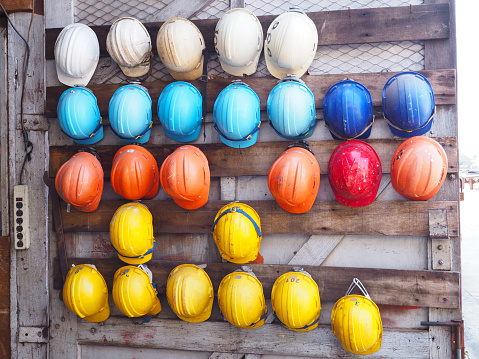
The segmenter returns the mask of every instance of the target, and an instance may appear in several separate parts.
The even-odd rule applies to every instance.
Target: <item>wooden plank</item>
[[[341,236],[331,235],[327,236],[321,235],[312,235],[308,240],[295,255],[289,262],[290,265],[311,265],[320,266],[329,255],[341,242],[345,236]]]
[[[0,357],[5,358],[9,358],[11,354],[10,331],[10,237],[0,237],[0,295],[2,299],[0,302]]]
[[[256,354],[289,355],[296,357],[300,352],[302,356],[324,358],[351,358],[351,354],[343,350],[331,330],[330,326],[321,326],[309,332],[295,332],[286,329],[277,324],[266,324],[259,328],[252,330],[241,330],[228,323],[219,323],[205,322],[193,324],[178,320],[165,320],[154,319],[149,323],[139,326],[135,326],[126,318],[109,318],[102,326],[84,321],[79,323],[78,340],[79,344],[124,346],[133,347],[225,352],[244,352]],[[381,350],[367,356],[372,359],[388,359],[393,358],[424,359],[428,358],[428,340],[427,331],[419,330],[406,331],[385,329],[383,333]]]
[[[367,289],[376,304],[447,308],[457,308],[460,304],[459,273],[447,271],[407,270],[313,266],[302,266],[318,284],[321,300],[327,302],[334,302],[343,296],[355,276],[359,278]],[[293,265],[253,264],[248,264],[262,284],[266,298],[270,298],[271,292],[274,282],[281,274],[292,270]],[[94,264],[104,277],[111,291],[115,271],[124,264],[118,259],[70,258],[69,264],[78,264],[87,263]],[[147,264],[157,282],[158,292],[162,294],[166,293],[166,280],[171,270],[183,262],[150,260]],[[216,294],[220,281],[229,273],[241,268],[241,264],[225,263],[207,263],[205,270],[210,277]],[[61,274],[56,270],[54,270],[54,279]]]
[[[261,142],[247,148],[239,150],[218,143],[205,145],[197,144],[196,146],[202,150],[208,159],[211,177],[252,176],[264,176],[268,174],[272,165],[287,147],[287,143],[280,141],[278,142]],[[370,139],[366,140],[377,152],[382,165],[383,173],[390,173],[390,167],[392,156],[397,148],[405,139],[399,138],[392,139]],[[327,174],[328,161],[333,151],[341,142],[333,140],[309,141],[311,148],[320,166],[321,174]],[[51,146],[50,151],[50,166],[49,173],[51,177],[55,176],[61,166],[76,153],[81,146]],[[457,140],[454,136],[450,138],[435,138],[444,148],[447,155],[451,157],[448,164],[448,172],[455,173],[459,171],[456,153],[457,149]],[[99,146],[95,148],[100,157],[106,179],[110,176],[112,162],[115,154],[122,147],[114,146]],[[159,166],[177,148],[182,145],[178,143],[174,145],[145,146],[156,159]]]
[[[458,231],[458,203],[451,201],[388,201],[374,202],[370,205],[362,208],[353,208],[342,205],[335,201],[317,201],[309,212],[299,215],[295,215],[285,211],[274,201],[243,201],[257,210],[261,220],[261,227],[264,234],[338,234],[385,235],[395,236],[399,235],[428,236],[428,209],[448,208],[449,232],[450,236],[456,236]],[[153,216],[153,224],[155,233],[209,233],[218,210],[231,201],[209,201],[205,206],[193,211],[186,210],[178,206],[171,200],[151,200],[142,202],[150,209]],[[109,223],[116,209],[127,201],[121,201],[102,201],[96,211],[89,213],[82,213],[72,208],[70,214],[66,210],[66,203],[61,203],[64,232],[82,232],[86,231],[99,232],[109,232]],[[386,215],[392,220],[378,220]]]
[[[313,12],[307,13],[317,27],[319,36],[318,45],[333,45],[395,41],[405,41],[441,39],[449,37],[449,8],[446,3],[436,5],[419,5],[399,7],[387,7],[368,9],[359,9]],[[217,19],[208,19],[204,20],[192,20],[203,35],[207,49],[211,52],[215,52],[213,39]],[[47,59],[54,59],[54,43],[62,28],[47,29],[45,53]],[[99,39],[101,56],[108,56],[106,49],[106,39],[110,25],[92,27]],[[268,27],[276,17],[275,15],[258,16],[258,18],[262,25],[264,37],[266,36]],[[163,23],[145,23],[152,39],[156,39],[158,31]],[[153,40],[153,49],[156,53],[156,42]]]
[[[374,106],[382,106],[382,91],[385,84],[396,72],[380,72],[377,73],[337,74],[315,75],[306,75],[301,78],[313,93],[317,109],[322,108],[325,94],[331,86],[347,77],[359,82],[366,86],[371,93]],[[456,104],[456,71],[444,69],[432,71],[418,71],[431,81],[435,95],[436,105]],[[251,77],[243,79],[257,94],[260,100],[260,110],[266,110],[267,99],[270,92],[277,83],[277,78],[269,77]],[[108,116],[108,104],[114,92],[124,84],[102,84],[88,86],[97,98],[99,108],[102,116]],[[220,92],[231,83],[231,79],[223,78],[208,79],[207,88],[207,111],[212,112],[215,100]],[[61,94],[69,87],[63,86],[47,87],[46,95],[45,116],[51,118],[57,117],[56,108]],[[156,115],[158,99],[161,92],[170,82],[156,81],[152,82],[143,82],[142,86],[147,88],[152,99],[152,113]],[[201,91],[201,81],[189,81],[196,87]]]

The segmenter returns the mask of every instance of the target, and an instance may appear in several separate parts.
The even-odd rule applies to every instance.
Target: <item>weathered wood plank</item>
[[[8,13],[12,12],[29,11],[31,12],[33,10],[38,14],[43,14],[43,0],[5,0],[1,2],[3,6]],[[0,14],[1,17],[4,14]]]
[[[315,75],[306,75],[301,78],[314,94],[316,108],[322,108],[325,94],[332,85],[346,78],[351,78],[365,85],[371,93],[374,106],[382,106],[382,89],[389,78],[396,74],[395,72],[380,72],[378,73],[337,74]],[[444,69],[432,71],[420,71],[432,84],[437,105],[456,104],[456,71]],[[250,86],[257,94],[260,100],[260,110],[266,110],[267,99],[270,92],[277,83],[277,79],[272,77],[250,77],[242,80]],[[113,93],[123,84],[102,84],[88,86],[93,92],[97,98],[101,116],[108,116],[108,105]],[[208,80],[207,87],[207,111],[212,112],[215,100],[220,92],[231,83],[231,79],[221,78],[216,78]],[[57,117],[56,108],[61,94],[69,87],[63,86],[47,87],[46,96],[45,117]],[[168,82],[154,81],[156,82],[143,82],[142,85],[147,88],[152,99],[152,112],[156,115],[158,99],[162,90],[170,83]],[[190,81],[195,86],[201,91],[201,81]]]
[[[344,206],[335,201],[317,201],[307,213],[299,215],[295,215],[285,211],[274,201],[243,201],[257,210],[261,220],[261,227],[264,234],[339,234],[428,236],[428,210],[446,208],[448,212],[449,228],[449,236],[457,236],[458,228],[458,203],[451,201],[390,201],[374,202],[369,206],[361,208],[353,208]],[[209,233],[215,217],[220,208],[230,202],[226,201],[209,201],[205,206],[193,211],[186,210],[178,206],[171,200],[152,200],[143,202],[150,210],[153,216],[153,224],[155,233]],[[102,201],[96,211],[89,213],[82,213],[72,208],[70,214],[66,210],[66,204],[61,202],[63,224],[65,232],[78,231],[109,232],[109,223],[116,209],[126,202],[122,201]],[[389,220],[377,220],[380,218]]]
[[[167,5],[163,8],[153,13],[147,20],[147,22],[165,22],[171,18],[176,17],[188,18],[194,14],[202,9],[214,0],[174,0]],[[156,40],[156,33],[154,38]]]
[[[457,308],[460,304],[459,273],[446,271],[404,270],[368,268],[357,268],[314,266],[303,266],[317,283],[322,301],[334,302],[343,296],[355,276],[359,278],[367,289],[375,303],[379,304],[447,308]],[[265,297],[270,298],[272,288],[275,280],[282,274],[293,269],[294,265],[249,264],[263,286]],[[68,264],[76,264],[87,263],[94,264],[104,277],[111,291],[115,271],[123,264],[119,259],[115,259],[71,258]],[[158,292],[162,294],[166,293],[166,280],[171,270],[183,262],[150,260],[147,264],[157,282]],[[212,281],[216,293],[219,284],[226,275],[242,267],[238,264],[228,263],[208,263],[205,269]],[[55,271],[54,277],[60,274]]]
[[[351,354],[343,350],[334,336],[330,327],[321,326],[309,332],[296,332],[288,330],[276,324],[266,324],[254,330],[242,330],[227,323],[188,323],[177,320],[154,320],[142,326],[134,326],[127,318],[109,318],[103,326],[82,321],[79,325],[78,339],[80,344],[111,345],[150,348],[169,348],[173,349],[227,352],[245,352],[255,354],[291,355],[297,358],[298,352],[303,356],[326,358],[350,358]],[[401,358],[424,359],[429,358],[427,331],[416,331],[384,330],[381,350],[368,356],[368,358],[379,359]]]
[[[261,142],[247,148],[239,150],[219,143],[203,145],[195,145],[202,150],[208,159],[210,170],[212,177],[218,177],[268,175],[270,168],[287,146],[284,141],[276,142]],[[397,148],[405,139],[399,138],[392,139],[370,139],[366,140],[377,152],[381,162],[383,173],[390,173],[390,168],[392,156]],[[342,142],[335,140],[323,140],[319,141],[309,141],[310,147],[318,161],[322,175],[327,173],[328,161],[333,151]],[[50,150],[50,168],[49,173],[51,177],[55,176],[61,166],[77,152],[80,146],[52,146]],[[449,159],[448,166],[448,172],[455,173],[459,171],[457,159],[457,140],[454,136],[450,138],[434,138],[443,146]],[[101,159],[103,169],[107,178],[110,176],[112,162],[115,154],[122,147],[116,146],[97,146],[96,150]],[[159,166],[177,148],[182,145],[180,143],[173,145],[145,146],[156,159]]]
[[[0,237],[0,295],[2,299],[0,302],[0,357],[5,358],[9,358],[11,354],[10,331],[10,237]]]
[[[313,20],[318,30],[319,38],[318,45],[333,45],[411,40],[427,40],[449,38],[449,8],[447,4],[439,4],[437,5],[417,5],[410,7],[387,7],[368,9],[358,9],[315,12],[308,13],[309,17]],[[217,19],[208,19],[206,20],[193,20],[203,35],[208,51],[215,52],[213,40]],[[54,44],[61,28],[46,30],[46,44],[45,53],[47,59],[53,59]],[[106,49],[106,38],[110,25],[92,27],[99,39],[101,56],[108,56]],[[269,15],[258,17],[262,25],[264,37],[268,28],[276,16]],[[158,31],[163,23],[145,23],[152,39],[156,39]],[[156,44],[153,40],[153,48],[156,53]]]

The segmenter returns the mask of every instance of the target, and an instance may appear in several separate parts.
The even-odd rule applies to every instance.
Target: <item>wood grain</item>
[[[332,85],[346,78],[350,78],[363,84],[371,93],[374,106],[382,106],[382,90],[388,79],[398,72],[380,72],[378,73],[337,74],[317,75],[305,75],[301,78],[314,94],[316,109],[322,108],[325,94]],[[436,105],[456,104],[456,70],[443,69],[432,71],[417,71],[426,77],[432,85],[435,96]],[[277,78],[270,77],[253,77],[241,79],[246,83],[256,92],[260,100],[260,110],[266,110],[267,99],[270,92],[277,83]],[[99,109],[102,116],[108,116],[108,106],[113,93],[123,84],[102,84],[88,86],[97,98]],[[207,88],[207,112],[212,112],[215,101],[220,92],[231,83],[231,79],[221,78],[208,79]],[[53,86],[47,88],[46,95],[45,116],[51,118],[57,117],[56,108],[61,94],[69,88],[65,86]],[[158,99],[162,91],[170,82],[156,81],[152,82],[143,82],[142,86],[147,88],[152,100],[152,113],[156,115]],[[201,81],[189,81],[196,87],[201,91]]]
[[[316,25],[319,36],[318,45],[332,45],[394,41],[404,41],[443,39],[449,37],[449,4],[439,4],[437,5],[417,5],[413,6],[342,10],[307,13]],[[205,20],[192,20],[203,35],[208,51],[214,52],[214,32],[218,19],[207,19]],[[45,54],[47,59],[54,59],[54,45],[61,28],[45,30],[46,41]],[[99,40],[101,56],[108,56],[106,49],[106,39],[110,26],[92,26]],[[162,22],[157,23],[144,23],[152,39],[153,50],[156,54],[156,37]],[[269,26],[277,16],[271,15],[257,17],[263,28],[263,34],[265,38]]]
[[[9,358],[11,354],[10,329],[10,237],[0,237],[0,295],[2,299],[0,302],[0,357],[5,358]]]
[[[250,147],[239,150],[219,143],[215,144],[197,145],[207,157],[212,177],[268,175],[270,168],[290,143],[279,141],[277,142],[259,142]],[[406,139],[398,138],[391,139],[370,139],[366,140],[377,152],[381,162],[383,173],[390,173],[390,168],[392,157],[397,148]],[[328,161],[333,151],[342,142],[335,140],[321,140],[319,141],[309,141],[310,147],[314,153],[319,165],[322,174],[327,174]],[[79,146],[50,146],[50,152],[49,175],[52,177],[56,175],[60,167],[78,151]],[[447,138],[435,138],[444,148],[448,157],[448,172],[455,173],[459,171],[457,156],[457,140],[454,136]],[[101,159],[102,166],[105,173],[105,177],[109,178],[113,159],[116,153],[122,146],[96,146],[96,150]],[[182,145],[179,143],[174,145],[167,145],[145,146],[155,158],[159,167],[171,153]]]
[[[354,277],[358,277],[367,289],[375,304],[447,308],[459,308],[460,298],[459,273],[446,271],[406,270],[363,268],[329,267],[323,266],[302,266],[318,284],[321,300],[327,302],[335,302],[344,295]],[[253,264],[248,264],[262,284],[266,298],[270,298],[272,288],[275,281],[281,274],[293,270],[294,265]],[[87,263],[94,264],[105,279],[111,291],[113,283],[113,277],[116,270],[126,264],[117,259],[69,258],[69,265]],[[150,260],[147,264],[153,275],[153,280],[158,284],[158,293],[165,294],[167,279],[170,271],[182,262]],[[229,273],[241,268],[240,264],[226,263],[207,263],[205,270],[209,275],[216,294],[220,282]],[[54,271],[54,277],[60,276],[59,271]]]
[[[285,211],[274,201],[243,201],[257,211],[261,220],[261,229],[264,234],[332,234],[343,235],[347,234],[370,235],[399,236],[427,236],[429,232],[428,219],[428,210],[446,208],[448,212],[448,227],[450,236],[456,236],[458,232],[458,203],[453,201],[375,201],[371,205],[361,208],[353,208],[344,206],[335,201],[317,201],[309,212],[299,215],[293,214]],[[178,206],[171,200],[150,200],[142,201],[149,209],[153,216],[153,225],[155,234],[164,233],[210,233],[217,212],[231,201],[210,201],[202,207],[192,211],[184,209]],[[116,209],[128,201],[123,201],[101,201],[98,209],[90,213],[82,213],[72,208],[70,213],[67,212],[65,202],[61,203],[64,232],[109,232],[109,223]]]

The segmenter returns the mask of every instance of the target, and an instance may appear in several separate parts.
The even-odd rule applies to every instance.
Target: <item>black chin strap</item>
[[[209,53],[206,48],[203,51],[204,58],[203,63],[203,73],[200,79],[202,83],[201,89],[202,101],[202,112],[203,126],[203,131],[204,141],[206,141],[206,122],[205,122],[207,107],[207,88],[208,76],[207,71],[208,73],[208,67]]]

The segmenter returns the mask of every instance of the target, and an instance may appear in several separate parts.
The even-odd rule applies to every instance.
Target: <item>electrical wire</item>
[[[24,102],[26,82],[26,74],[28,70],[29,61],[30,57],[30,48],[28,43],[33,22],[34,14],[34,2],[33,2],[31,19],[27,35],[27,40],[21,35],[14,25],[0,0],[0,7],[5,15],[9,24],[25,45],[25,52],[23,64],[22,69],[22,85],[20,107],[20,114],[21,128],[24,142],[25,154],[23,162],[20,173],[19,184],[22,185],[23,183],[22,179],[25,168],[26,162],[31,161],[31,155],[33,151],[33,144],[28,137],[28,133],[25,128],[24,123]]]

